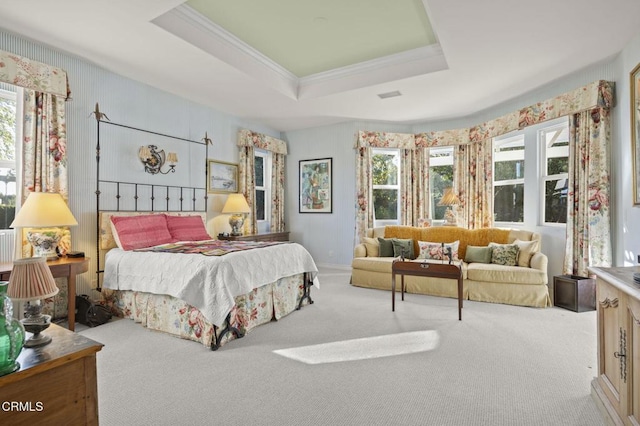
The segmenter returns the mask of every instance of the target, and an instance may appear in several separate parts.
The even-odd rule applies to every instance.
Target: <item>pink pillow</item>
[[[123,250],[131,250],[169,243],[174,241],[167,227],[167,222],[164,214],[158,214],[156,215],[122,216],[112,216],[111,220],[117,231],[117,234]]]
[[[207,240],[211,239],[205,228],[202,217],[198,216],[176,216],[166,215],[167,227],[174,241],[192,241]]]

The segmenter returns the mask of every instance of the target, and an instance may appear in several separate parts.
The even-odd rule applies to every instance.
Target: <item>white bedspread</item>
[[[223,256],[207,256],[199,254],[186,254],[125,251],[115,248],[106,253],[103,287],[116,290],[131,290],[159,294],[165,294],[181,299],[200,310],[207,319],[215,325],[220,326],[234,305],[235,297],[248,293],[255,288],[274,282],[281,278],[306,272],[311,274],[315,286],[319,286],[315,262],[305,248],[296,243],[289,243],[229,253]]]

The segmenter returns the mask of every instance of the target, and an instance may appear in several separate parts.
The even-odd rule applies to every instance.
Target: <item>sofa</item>
[[[540,234],[523,230],[488,228],[471,230],[453,226],[429,227],[388,226],[368,229],[366,236],[354,249],[351,284],[360,287],[391,290],[392,262],[401,258],[406,261],[434,263],[448,262],[449,249],[455,263],[461,265],[463,277],[463,298],[467,300],[535,307],[551,307],[548,285],[547,256],[541,252]],[[457,284],[451,279],[416,276],[404,276],[406,292],[412,293],[457,298]],[[389,243],[393,249],[389,254]]]

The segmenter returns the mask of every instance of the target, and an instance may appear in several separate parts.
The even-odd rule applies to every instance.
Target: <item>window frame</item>
[[[524,213],[526,201],[526,197],[524,194],[526,187],[525,179],[526,161],[526,139],[524,131],[515,131],[492,139],[492,174],[493,200],[494,198],[493,206],[494,224],[506,226],[520,226],[524,225],[525,221]],[[523,203],[522,207],[523,213],[522,221],[501,221],[495,220],[496,212],[495,195],[496,197],[496,186],[522,185],[523,189]],[[518,161],[523,160],[524,168],[521,178],[511,179],[507,179],[496,181],[496,162],[509,161]],[[497,152],[499,145],[507,145],[516,142],[522,142],[522,149],[511,151]],[[497,161],[498,157],[502,157],[501,161]],[[517,153],[522,155],[513,155]]]
[[[258,186],[256,182],[254,196],[257,200],[257,191],[264,191],[264,220],[257,220],[258,214],[256,209],[256,220],[259,229],[261,225],[269,224],[271,217],[271,153],[268,151],[256,148],[254,151],[254,158],[259,157],[263,158],[263,186]],[[254,183],[255,181],[255,169],[254,171]]]
[[[455,189],[454,157],[455,151],[453,146],[445,146],[441,147],[429,148],[429,186],[430,210],[429,215],[433,223],[445,223],[444,214],[442,218],[436,218],[436,213],[437,203],[440,201],[434,198],[433,185],[433,178],[436,174],[433,170],[434,167],[451,166],[452,172],[452,180],[449,185]],[[443,156],[433,156],[438,153],[446,152],[449,155]],[[446,211],[447,207],[442,210]]]
[[[539,214],[539,226],[562,227],[566,227],[566,222],[547,222],[545,213],[546,207],[546,185],[548,181],[564,179],[568,182],[569,172],[551,175],[547,175],[548,167],[548,158],[559,158],[560,156],[549,157],[545,139],[543,141],[543,133],[550,132],[563,127],[569,132],[569,118],[565,116],[558,119],[547,122],[544,127],[537,130],[537,134],[539,151],[539,203],[540,207]],[[570,161],[570,151],[568,143],[566,149],[566,153],[567,161]],[[562,147],[556,147],[555,150],[565,149]],[[567,138],[570,144],[570,136],[568,133]]]
[[[19,194],[20,196],[19,173],[18,169],[20,156],[19,149],[20,126],[18,118],[21,116],[22,107],[21,102],[21,90],[19,87],[15,87],[16,91],[12,91],[0,88],[0,97],[14,101],[15,105],[15,116],[14,139],[14,149],[15,153],[13,161],[7,160],[0,160],[0,168],[6,168],[15,170],[16,174],[15,186],[16,208],[15,213],[17,214],[20,205]],[[0,228],[0,232],[14,232],[14,230],[10,228]],[[4,188],[7,188],[6,183]]]
[[[374,227],[378,227],[390,225],[400,225],[401,209],[400,203],[401,201],[401,190],[400,186],[402,173],[400,150],[397,148],[372,148],[372,157],[381,154],[386,155],[393,154],[397,160],[397,173],[396,180],[397,184],[393,185],[377,185],[372,183],[372,194],[375,189],[395,189],[397,192],[397,198],[396,213],[397,219],[394,220],[390,219],[376,219],[375,199],[372,200],[373,207]],[[373,178],[373,170],[372,172],[372,180]]]

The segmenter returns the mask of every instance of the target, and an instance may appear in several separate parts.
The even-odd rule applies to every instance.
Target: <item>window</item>
[[[524,179],[525,165],[524,133],[493,139],[493,156],[494,217],[494,221],[501,222],[520,223],[524,222]]]
[[[16,146],[15,142],[16,124],[16,111],[17,105],[15,92],[0,89],[0,229],[7,230],[13,221],[15,215],[16,195]]]
[[[270,152],[256,149],[255,152],[255,195],[256,217],[259,230],[264,232],[268,230],[268,224],[270,220],[271,202],[270,188],[271,180],[271,161]]]
[[[541,187],[543,194],[541,203],[543,224],[559,223],[566,224],[567,216],[567,202],[569,155],[569,134],[568,121],[564,118],[561,123],[541,129],[538,134],[538,138],[541,149]]]
[[[444,219],[444,214],[448,207],[446,206],[438,206],[439,201],[442,199],[446,188],[453,186],[453,147],[447,147],[443,148],[430,148],[429,170],[431,198],[431,218],[435,220],[440,220]]]
[[[398,150],[384,149],[373,149],[372,166],[373,195],[374,213],[374,226],[395,225],[399,224],[399,216],[400,209],[399,198],[400,190],[399,186],[400,178],[400,159]]]

